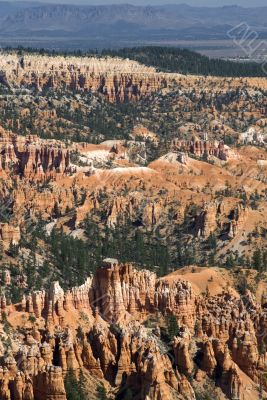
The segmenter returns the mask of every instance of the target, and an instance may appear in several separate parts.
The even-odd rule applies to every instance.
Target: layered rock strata
[[[23,176],[27,176],[28,177],[34,174],[38,174],[40,176],[55,172],[59,172],[63,173],[68,171],[70,164],[70,155],[69,151],[59,146],[48,144],[35,136],[22,137],[0,128],[0,171],[3,170],[9,171],[14,166],[17,173]]]
[[[44,89],[66,89],[79,91],[96,92],[104,96],[107,100],[112,102],[117,101],[136,100],[143,96],[146,96],[159,89],[167,85],[167,75],[156,73],[155,69],[150,67],[145,66],[133,61],[114,58],[89,58],[85,57],[81,58],[73,57],[47,57],[36,55],[27,55],[20,57],[14,54],[11,54],[0,57],[0,68],[2,71],[0,83],[12,87],[17,87],[34,88],[40,91]]]
[[[212,297],[208,292],[204,295],[195,295],[189,282],[178,279],[157,279],[154,273],[143,270],[139,271],[129,264],[120,264],[114,259],[107,259],[94,277],[90,277],[84,285],[64,292],[58,284],[54,283],[48,292],[35,292],[23,299],[17,306],[7,305],[3,296],[1,302],[1,310],[11,324],[15,319],[17,325],[24,314],[34,317],[38,324],[17,333],[16,346],[6,349],[1,360],[0,378],[2,398],[27,399],[56,399],[64,400],[66,396],[63,381],[67,371],[71,369],[78,376],[80,370],[100,381],[105,381],[119,390],[127,387],[140,393],[141,398],[164,399],[168,398],[195,399],[194,388],[190,382],[216,378],[216,383],[228,399],[257,399],[257,385],[261,384],[262,390],[267,389],[262,382],[262,374],[267,373],[266,354],[258,349],[266,347],[266,338],[262,333],[266,327],[266,310],[260,306],[249,291],[243,298],[235,297],[227,291]],[[166,316],[173,315],[177,320],[178,327],[177,336],[169,343],[170,349],[168,353],[157,329],[148,329],[142,322],[152,315]],[[2,338],[1,349],[6,346]]]

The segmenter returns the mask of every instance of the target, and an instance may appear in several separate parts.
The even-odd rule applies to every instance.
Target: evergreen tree
[[[253,268],[254,268],[258,271],[262,271],[262,254],[260,249],[256,249],[253,254],[252,258],[252,262]]]
[[[222,76],[231,76],[235,77],[246,76],[266,76],[260,65],[255,62],[245,63],[241,63],[218,59],[211,59],[206,56],[200,54],[189,50],[170,47],[150,46],[144,47],[127,48],[116,50],[104,50],[102,54],[104,55],[119,56],[123,58],[128,58],[142,63],[148,65],[153,66],[165,72],[177,72],[185,74],[207,75]]]
[[[81,400],[85,400],[87,399],[86,392],[86,380],[84,375],[82,369],[80,369],[79,376],[79,384],[78,382],[79,388],[79,399]]]
[[[74,373],[74,372],[71,368],[67,373],[64,380],[64,385],[65,387],[67,400],[80,400],[79,395],[79,385]]]
[[[99,385],[97,388],[97,400],[108,400],[107,393],[105,387],[103,385]]]
[[[4,242],[0,241],[0,260],[2,260],[4,253],[4,248],[3,243]]]
[[[217,241],[216,236],[212,233],[211,233],[207,240],[207,243],[210,249],[216,251],[217,247]]]
[[[231,269],[232,268],[235,266],[235,261],[232,254],[230,254],[226,259],[226,263],[225,263],[227,268]]]
[[[83,373],[81,369],[79,373],[79,378],[77,379],[73,370],[71,368],[67,373],[64,380],[64,385],[65,387],[67,400],[85,400],[87,399],[86,390],[86,381]]]
[[[168,336],[171,341],[175,335],[176,337],[179,333],[179,328],[176,317],[175,316],[170,314],[166,317],[167,331]]]

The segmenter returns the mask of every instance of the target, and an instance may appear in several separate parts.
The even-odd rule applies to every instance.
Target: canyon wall
[[[4,330],[1,342],[2,354],[0,376],[2,398],[64,400],[66,396],[63,381],[67,371],[72,370],[78,376],[80,369],[99,381],[103,381],[118,389],[127,386],[139,390],[140,398],[169,399],[195,399],[194,389],[190,383],[193,377],[197,382],[216,377],[217,384],[229,399],[259,399],[255,394],[262,375],[267,369],[267,354],[258,348],[265,348],[267,338],[263,334],[266,328],[267,314],[248,291],[241,299],[225,291],[213,297],[208,293],[196,296],[189,282],[181,279],[156,278],[155,274],[145,270],[136,270],[131,264],[120,264],[114,259],[105,259],[101,268],[82,285],[65,292],[55,281],[49,291],[34,292],[15,305],[7,305],[4,296],[1,300],[2,328],[8,322],[13,329],[8,335],[16,335],[16,346],[4,351],[7,334]],[[153,315],[172,316],[176,318],[179,330],[169,345],[171,350],[163,350],[164,346],[158,325],[149,329],[142,323]],[[19,328],[23,315],[28,315],[31,325],[26,329],[24,317],[24,328]]]
[[[40,91],[44,89],[68,89],[74,91],[87,91],[101,94],[108,100],[112,102],[117,101],[136,100],[166,86],[168,80],[167,75],[156,73],[154,68],[145,66],[133,61],[114,58],[62,57],[48,57],[37,55],[26,55],[22,57],[14,54],[8,54],[10,55],[0,56],[0,69],[2,72],[0,79],[0,83],[10,87],[23,87],[33,89]]]
[[[3,170],[10,171],[15,165],[15,172],[22,176],[26,176],[37,175],[42,176],[56,172],[67,172],[70,164],[70,152],[52,141],[51,144],[46,143],[36,136],[32,136],[22,137],[0,128],[0,171]]]

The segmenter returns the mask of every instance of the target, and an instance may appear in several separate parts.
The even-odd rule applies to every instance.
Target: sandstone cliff
[[[114,259],[107,259],[94,277],[90,277],[84,285],[64,292],[57,283],[53,284],[48,292],[34,292],[17,305],[6,305],[3,297],[1,302],[2,316],[4,312],[12,329],[9,333],[5,333],[0,344],[3,351],[0,374],[2,398],[27,399],[66,399],[63,379],[69,369],[77,373],[81,369],[99,381],[104,380],[119,390],[126,386],[140,392],[140,398],[165,399],[194,399],[197,385],[208,377],[215,380],[218,386],[228,399],[258,399],[257,384],[262,384],[262,374],[266,372],[265,353],[259,353],[258,346],[266,340],[260,333],[265,327],[265,312],[248,291],[243,298],[233,296],[230,292],[224,292],[219,295],[195,295],[189,282],[178,279],[171,280],[157,279],[154,274],[144,270],[139,271],[129,264],[121,265]],[[148,329],[143,323],[153,315],[175,315],[179,327],[178,336],[173,338],[169,352],[155,330]],[[7,346],[4,339],[7,335],[18,338],[12,347]],[[25,315],[34,316],[36,322],[25,325]],[[257,308],[257,319],[254,312]]]
[[[14,54],[10,54],[5,57],[0,56],[0,68],[3,72],[1,79],[1,83],[13,87],[17,87],[36,88],[37,90],[50,89],[65,89],[81,91],[96,92],[102,95],[111,102],[137,99],[161,88],[165,86],[168,78],[161,74],[157,74],[154,68],[146,67],[134,61],[111,58],[90,58],[62,57],[48,58],[44,56],[31,55],[27,55],[20,57]]]

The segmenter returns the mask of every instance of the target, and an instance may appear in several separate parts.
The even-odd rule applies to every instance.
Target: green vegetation
[[[59,273],[59,279],[64,287],[70,287],[76,285],[82,284],[88,275],[94,272],[101,265],[103,258],[110,257],[118,258],[122,262],[133,262],[149,269],[154,270],[154,266],[160,266],[156,271],[159,275],[163,275],[167,273],[169,260],[167,247],[161,244],[148,233],[143,233],[138,229],[133,233],[133,227],[128,224],[120,225],[114,230],[107,227],[101,228],[99,224],[87,219],[85,223],[85,230],[86,240],[76,239],[70,236],[65,235],[62,231],[53,230],[51,236],[46,239],[51,254],[50,261]]]
[[[11,326],[7,319],[7,316],[5,312],[3,310],[1,313],[1,322],[3,326],[3,329],[6,334],[9,334],[11,331]]]
[[[111,229],[106,226],[101,232],[99,229],[99,225],[92,223],[88,218],[85,225],[86,227],[86,234],[91,246],[95,246],[94,254],[101,249],[102,256],[107,257],[114,257],[118,259],[122,262],[133,262],[140,266],[153,270],[154,270],[154,266],[158,266],[157,272],[161,276],[165,275],[168,271],[169,257],[167,246],[163,245],[160,236],[154,236],[152,233],[135,226],[129,221],[125,222],[122,221],[117,224],[116,229]],[[95,238],[97,238],[97,244],[95,244]]]
[[[170,314],[171,315],[167,315],[165,319],[166,321],[166,339],[167,339],[169,343],[173,338],[179,334],[179,325],[178,325],[176,317],[174,315]]]
[[[198,88],[190,87],[185,87],[182,81],[170,83],[167,91],[158,91],[135,102],[130,101],[111,103],[107,102],[104,97],[96,93],[77,91],[65,88],[47,89],[40,92],[22,89],[14,91],[10,90],[9,97],[5,93],[5,87],[0,85],[0,93],[3,111],[0,116],[0,124],[8,130],[11,125],[13,131],[22,135],[34,134],[45,139],[53,137],[66,142],[68,141],[97,143],[111,139],[129,140],[134,126],[141,124],[156,134],[159,141],[159,146],[155,148],[150,140],[146,141],[147,163],[168,151],[171,139],[175,138],[190,139],[190,131],[185,134],[181,128],[188,122],[201,125],[203,131],[207,128],[205,120],[209,120],[208,114],[213,106],[225,119],[225,123],[237,132],[243,131],[256,122],[247,112],[248,108],[262,109],[262,98],[266,97],[265,89],[259,89],[260,95],[252,96],[250,91],[246,90],[245,79],[244,85],[239,88],[232,87],[213,96],[211,87],[209,92],[203,91],[198,92]],[[137,59],[163,70],[170,70],[187,73],[193,73],[214,74],[218,71],[221,75],[244,76],[252,76],[255,68],[261,70],[259,65],[232,63],[220,60],[211,60],[198,54],[186,50],[156,47],[139,48],[108,51],[102,53]],[[55,110],[56,118],[42,118],[42,114],[38,115],[40,104],[50,111]],[[236,142],[237,136],[225,134],[223,138],[226,144],[232,144]],[[208,133],[210,139],[222,139],[221,135],[216,130]],[[72,107],[73,102],[78,102],[81,107]],[[181,103],[181,89],[185,97]],[[27,114],[21,112],[24,108],[28,110]],[[21,54],[31,50],[20,50]],[[242,90],[242,104],[239,102]],[[233,67],[235,72],[230,73]],[[26,91],[27,95],[22,94]]]
[[[196,392],[196,400],[215,400],[214,396],[209,393],[205,393],[204,392],[197,394]]]
[[[139,46],[141,47],[125,48],[116,50],[106,49],[99,52],[97,50],[81,51],[60,51],[44,49],[25,48],[21,47],[16,49],[12,48],[6,48],[6,51],[17,52],[21,55],[29,53],[34,53],[42,55],[52,56],[61,55],[66,56],[71,55],[79,57],[91,56],[96,57],[107,56],[127,58],[137,61],[146,65],[154,67],[161,71],[168,72],[174,72],[186,74],[201,75],[226,76],[231,77],[265,77],[266,75],[260,64],[253,62],[236,62],[218,59],[212,59],[199,53],[186,49],[175,47],[149,46]]]
[[[47,238],[47,244],[49,245],[50,253],[50,262],[59,273],[61,283],[64,283],[64,287],[69,287],[82,284],[87,276],[96,269],[96,265],[92,257],[91,251],[86,242],[66,235],[61,231],[53,230],[50,237]]]
[[[85,382],[85,378],[82,371],[80,369],[78,380],[73,370],[71,368],[67,373],[64,380],[64,385],[65,387],[67,400],[86,400],[88,399],[86,391]]]
[[[105,387],[101,385],[100,384],[97,388],[97,399],[100,400],[108,400],[107,393]]]
[[[250,258],[249,256],[246,257],[240,256],[238,252],[230,252],[227,256],[224,264],[220,265],[225,267],[231,269],[238,266],[249,269],[254,269],[260,273],[262,273],[267,272],[267,249],[265,248],[256,248],[253,252]]]
[[[161,326],[160,329],[160,336],[162,341],[169,347],[169,350],[172,354],[173,349],[172,342],[175,336],[179,336],[180,329],[175,316],[171,314],[167,314],[165,317],[165,326]]]
[[[116,50],[104,50],[101,55],[109,55],[116,57],[128,58],[137,61],[146,65],[156,67],[158,70],[168,72],[175,72],[184,74],[205,75],[239,77],[265,77],[266,75],[260,64],[254,63],[243,63],[227,61],[219,59],[211,59],[198,53],[185,49],[170,47],[164,47],[151,46],[147,47],[141,47],[127,48]]]

